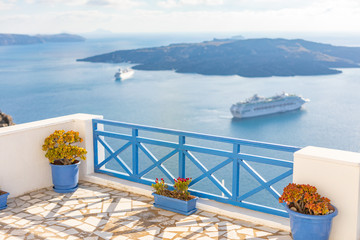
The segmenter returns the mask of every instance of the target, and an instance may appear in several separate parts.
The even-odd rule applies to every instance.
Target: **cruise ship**
[[[256,94],[252,97],[242,102],[239,102],[231,106],[230,110],[232,114],[235,118],[243,118],[254,117],[271,114],[290,111],[300,109],[303,104],[309,101],[309,100],[296,95],[286,93],[282,93],[282,94],[271,97],[265,98],[266,97],[261,97]]]
[[[125,80],[132,77],[134,74],[134,70],[130,68],[123,69],[123,71],[120,67],[119,69],[115,74],[114,76],[116,81]]]

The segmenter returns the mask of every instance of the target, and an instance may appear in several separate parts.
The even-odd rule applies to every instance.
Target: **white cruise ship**
[[[303,104],[309,101],[308,99],[305,99],[299,96],[285,93],[267,98],[258,96],[257,94],[250,98],[245,101],[236,103],[231,106],[230,110],[232,114],[235,118],[244,118],[260,116],[265,115],[282,112],[290,111],[300,109]]]
[[[123,69],[123,71],[121,68],[115,73],[114,78],[115,76],[115,80],[119,81],[121,80],[125,80],[132,77],[134,74],[134,70],[130,68]]]

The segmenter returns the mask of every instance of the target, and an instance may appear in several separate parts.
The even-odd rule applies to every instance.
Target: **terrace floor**
[[[199,210],[191,216],[186,216],[152,207],[153,199],[139,195],[117,190],[87,182],[80,182],[79,190],[70,194],[59,194],[48,188],[20,196],[9,200],[7,209],[0,211],[0,240],[7,239],[49,239],[82,239],[86,240],[109,239],[121,240],[132,239],[148,240],[167,239],[197,239],[201,240],[212,239],[251,239],[292,240],[288,232],[258,225]]]

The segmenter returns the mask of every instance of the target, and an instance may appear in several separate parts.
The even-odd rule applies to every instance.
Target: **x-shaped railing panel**
[[[242,201],[251,196],[264,189],[268,190],[277,200],[280,196],[280,194],[275,190],[271,187],[271,186],[280,181],[284,179],[292,174],[292,169],[274,178],[269,181],[261,180],[260,182],[260,186],[244,194],[237,198],[238,201]]]
[[[177,152],[176,150],[173,151],[169,154],[161,159],[161,161],[158,160],[145,146],[141,143],[137,144],[140,148],[148,157],[154,164],[149,167],[154,168],[156,167],[162,171],[168,179],[172,182],[174,178],[174,176],[167,170],[165,166],[162,166],[163,161],[164,162]],[[167,157],[168,156],[170,157]]]
[[[187,159],[201,171],[201,174],[193,179],[190,185],[190,189],[191,193],[198,196],[255,210],[282,216],[287,216],[286,212],[282,209],[277,209],[263,205],[256,204],[245,200],[257,193],[265,189],[277,200],[280,194],[275,189],[273,185],[292,175],[293,162],[287,160],[255,155],[241,152],[239,147],[244,145],[263,149],[267,149],[292,153],[300,149],[296,147],[238,139],[160,128],[97,119],[93,121],[94,135],[94,163],[95,171],[126,179],[132,181],[151,185],[153,180],[145,178],[153,169],[158,169],[173,183],[174,176],[187,177],[188,171]],[[253,162],[269,165],[275,167],[284,167],[289,169],[268,181],[248,163]],[[191,138],[229,144],[233,145],[233,151],[229,151],[213,148],[186,144],[186,138]],[[239,195],[239,187],[241,186],[240,169],[243,169],[260,185],[243,194]],[[231,190],[225,187],[215,176],[215,172],[229,166],[233,168],[229,172],[232,176]],[[193,189],[194,185],[204,179],[209,179],[223,195],[216,195],[213,193],[200,191]],[[216,156],[225,158],[224,160],[208,169],[193,153],[198,153]],[[176,136],[179,138],[178,142],[173,142],[165,140],[148,138],[140,136],[139,131],[153,132]],[[164,165],[164,162],[178,154],[178,174],[171,173]],[[98,127],[108,125],[124,128],[131,130],[132,134],[128,135],[119,133],[100,130]],[[117,174],[115,169],[108,170],[100,169],[112,159],[115,159],[119,166],[123,168],[127,175],[121,173]],[[104,140],[104,136],[128,141],[116,150],[115,150]],[[139,154],[140,150],[153,163],[139,173]],[[163,151],[163,157],[158,159],[146,146],[149,144],[155,146],[165,147],[171,151]],[[119,155],[131,146],[132,149],[132,166],[131,169]],[[110,155],[102,160],[99,157],[99,146],[102,146]],[[176,169],[176,165],[170,168]]]
[[[99,169],[113,158],[114,158],[119,165],[130,175],[132,175],[132,171],[127,165],[118,155],[119,154],[124,150],[132,144],[130,143],[125,144],[122,148],[119,149],[115,152],[109,144],[102,139],[100,138],[98,138],[98,140],[111,155],[106,159],[103,161],[98,165],[96,167]]]
[[[215,184],[215,186],[229,198],[233,197],[232,196],[231,192],[224,186],[222,185],[218,179],[214,176],[211,174],[213,173],[231,162],[232,162],[230,158],[210,170],[207,169],[193,154],[189,151],[185,151],[186,156],[204,173],[202,175],[194,179],[191,183],[191,185],[196,184],[194,183],[198,182],[206,177],[213,183]]]

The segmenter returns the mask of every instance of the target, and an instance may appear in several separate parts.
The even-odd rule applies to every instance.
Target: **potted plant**
[[[174,179],[174,190],[170,191],[167,184],[165,183],[163,178],[159,181],[157,177],[154,185],[153,183],[152,186],[155,191],[152,195],[154,196],[154,206],[160,208],[171,211],[186,215],[189,215],[197,211],[196,206],[196,202],[198,198],[190,195],[188,191],[188,187],[192,179],[190,178],[182,178],[178,177],[180,178]]]
[[[49,160],[52,172],[52,179],[54,186],[54,191],[59,193],[63,193],[74,192],[78,187],[79,172],[79,168],[80,160],[85,160],[87,151],[83,148],[74,144],[84,141],[79,135],[79,132],[71,131],[57,130],[46,138],[42,147],[42,151],[46,151],[45,158],[46,156]]]
[[[286,211],[289,213],[291,230],[292,234],[294,240],[306,240],[310,239],[315,240],[325,240],[329,239],[330,232],[331,228],[332,220],[338,213],[337,209],[331,204],[329,199],[320,195],[317,191],[316,187],[310,185],[290,183],[289,185],[285,187],[283,193],[279,199],[280,203],[286,202]]]
[[[4,191],[0,190],[0,210],[5,209],[7,206],[7,200],[9,193]]]

